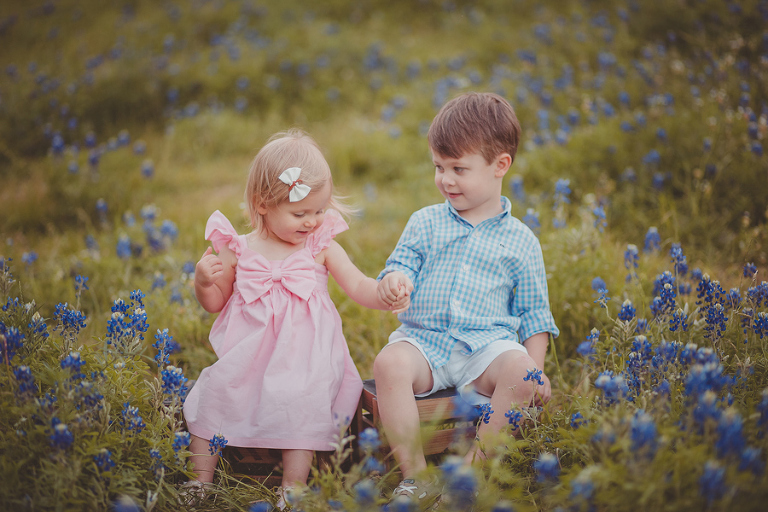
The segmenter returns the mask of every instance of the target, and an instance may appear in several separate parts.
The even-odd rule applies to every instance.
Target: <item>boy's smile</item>
[[[467,153],[458,158],[444,157],[432,151],[433,161],[435,168],[435,183],[438,189],[464,219],[475,225],[487,219],[496,215],[502,211],[500,201],[502,179],[511,164],[511,158],[507,153],[503,153],[495,158],[493,162],[488,163],[480,153]]]

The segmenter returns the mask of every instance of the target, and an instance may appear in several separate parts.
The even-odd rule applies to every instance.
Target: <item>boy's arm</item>
[[[549,379],[544,372],[544,366],[550,332],[541,332],[531,336],[523,342],[523,346],[527,349],[529,355],[534,361],[537,369],[542,371],[540,377],[543,383],[536,387],[534,398],[534,405],[540,406],[545,404],[551,399],[551,384]]]
[[[347,295],[362,306],[373,309],[388,310],[398,306],[402,307],[403,303],[398,303],[392,306],[386,303],[380,296],[378,292],[379,283],[374,279],[368,277],[359,270],[350,259],[345,250],[336,242],[332,241],[330,245],[325,251],[325,265],[334,278]],[[396,313],[401,312],[399,307],[392,312]]]

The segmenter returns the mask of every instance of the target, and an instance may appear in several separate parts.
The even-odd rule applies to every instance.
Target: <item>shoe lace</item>
[[[416,481],[410,480],[403,480],[394,491],[393,494],[406,494],[404,493],[414,494],[414,491],[418,489],[418,486],[414,485]]]

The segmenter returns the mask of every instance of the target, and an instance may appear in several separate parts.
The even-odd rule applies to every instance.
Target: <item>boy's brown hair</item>
[[[435,117],[428,132],[428,143],[433,152],[445,157],[458,158],[465,154],[477,152],[482,155],[489,164],[500,154],[508,153],[514,161],[520,138],[521,130],[519,122],[510,103],[497,94],[470,92],[456,97],[444,105]]]

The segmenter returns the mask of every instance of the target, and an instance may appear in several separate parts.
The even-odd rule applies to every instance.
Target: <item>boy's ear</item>
[[[506,173],[509,169],[512,163],[512,157],[507,153],[502,153],[496,158],[496,162],[495,175],[498,179],[504,177]]]

